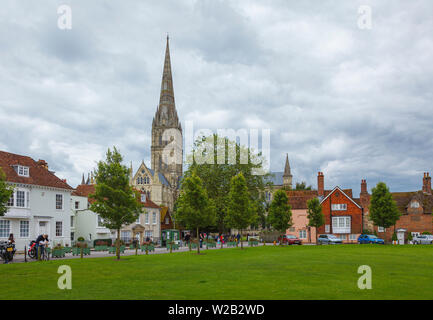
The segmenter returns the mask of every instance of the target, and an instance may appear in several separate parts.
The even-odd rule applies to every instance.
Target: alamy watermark
[[[194,130],[194,126],[193,121],[186,121],[185,126],[184,137],[180,130],[175,128],[167,129],[162,133],[162,141],[168,142],[163,149],[162,158],[162,162],[167,165],[176,164],[182,164],[184,154],[186,164],[192,164],[192,159],[191,154],[194,153],[194,161],[198,164],[238,164],[246,164],[251,163],[258,166],[252,173],[256,175],[263,175],[269,172],[270,168],[270,129],[251,129],[241,128],[236,130],[227,128],[223,129],[217,129],[216,132],[209,129],[203,129]],[[237,159],[237,146],[240,146],[239,151],[239,156]],[[203,139],[201,144],[195,144],[199,139]],[[215,142],[215,132],[219,140]],[[183,138],[186,143],[183,149]],[[226,147],[226,141],[230,142]],[[185,154],[182,153],[185,149]]]
[[[362,274],[361,277],[359,277],[357,284],[359,289],[363,290],[366,289],[372,289],[372,271],[370,266],[366,265],[361,265],[358,269],[358,274]]]
[[[61,290],[66,290],[64,289],[71,290],[72,288],[72,271],[70,266],[66,265],[60,265],[57,271],[58,274],[62,274],[59,278],[57,284],[58,288]]]
[[[359,29],[364,30],[368,30],[372,29],[372,10],[371,6],[367,5],[360,5],[358,9],[358,13],[359,17],[357,22]]]
[[[72,11],[71,6],[63,4],[65,5],[60,5],[57,10],[57,14],[61,15],[58,17],[57,24],[58,28],[62,30],[71,30],[72,28]]]

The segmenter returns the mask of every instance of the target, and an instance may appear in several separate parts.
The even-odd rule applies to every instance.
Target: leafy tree
[[[271,185],[272,183],[268,181],[269,174],[262,174],[262,169],[266,163],[261,154],[255,154],[248,148],[226,138],[215,134],[208,137],[202,137],[196,140],[191,154],[187,155],[187,162],[191,164],[183,176],[188,177],[194,172],[201,178],[204,187],[207,192],[209,199],[212,199],[215,203],[217,215],[217,228],[220,233],[224,232],[226,228],[225,223],[225,218],[229,205],[230,199],[229,197],[231,178],[240,173],[244,176],[250,197],[253,202],[259,201],[262,197],[266,185]],[[260,206],[256,205],[257,210],[260,210]],[[245,154],[248,158],[245,162]],[[253,174],[258,171],[261,174]]]
[[[113,151],[108,149],[105,161],[99,161],[95,174],[96,178],[95,194],[89,196],[96,201],[90,206],[90,210],[98,214],[103,220],[104,226],[111,229],[117,230],[116,253],[118,259],[120,259],[120,230],[123,225],[127,225],[133,223],[138,217],[142,211],[143,206],[140,202],[139,193],[132,188],[129,183],[129,169],[125,166],[121,164],[123,159],[115,146]]]
[[[176,221],[181,225],[188,228],[195,229],[197,232],[197,240],[199,237],[200,228],[208,227],[214,225],[216,219],[215,206],[213,201],[209,199],[206,191],[203,187],[202,179],[194,172],[189,176],[184,178],[182,182],[180,193],[177,201],[176,212]],[[200,246],[197,244],[197,253],[200,254]]]
[[[314,198],[307,201],[307,209],[308,207],[307,213],[308,213],[307,217],[309,221],[309,226],[314,227],[315,227],[316,233],[316,243],[317,241],[317,236],[318,238],[317,229],[320,227],[325,224],[325,220],[320,203],[319,199],[318,198]]]
[[[8,200],[9,200],[13,193],[13,187],[9,186],[6,182],[5,180],[6,178],[4,173],[1,167],[0,168],[0,216],[4,216],[8,209],[7,204]]]
[[[257,217],[256,209],[254,205],[251,201],[246,181],[242,173],[240,173],[231,179],[231,186],[229,196],[229,204],[227,214],[225,218],[226,222],[229,227],[239,229],[242,237],[242,231],[248,227]],[[243,249],[243,243],[241,239],[241,249]]]
[[[274,197],[271,203],[269,211],[268,220],[269,224],[276,230],[285,235],[287,229],[292,225],[292,219],[291,221],[292,214],[290,205],[288,203],[288,198],[286,192],[282,190],[278,190],[274,193]]]
[[[300,183],[298,182],[296,183],[295,190],[299,191],[300,190],[311,190],[312,188],[312,186],[307,186],[305,181],[304,181]]]
[[[388,188],[384,182],[380,182],[372,189],[372,193],[370,207],[370,217],[374,224],[374,225],[383,227],[388,228],[394,225],[398,220],[401,215],[397,207],[396,202],[392,198],[392,196]]]

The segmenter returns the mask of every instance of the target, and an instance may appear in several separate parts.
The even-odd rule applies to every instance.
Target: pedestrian
[[[202,233],[199,234],[200,248],[202,248],[203,239],[204,237]]]

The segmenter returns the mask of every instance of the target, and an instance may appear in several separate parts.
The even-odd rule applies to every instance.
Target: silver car
[[[416,235],[418,236],[414,236],[412,241],[413,241],[414,244],[433,244],[433,235]]]
[[[331,235],[323,234],[318,236],[317,243],[318,245],[327,244],[342,244],[342,240],[334,235]]]

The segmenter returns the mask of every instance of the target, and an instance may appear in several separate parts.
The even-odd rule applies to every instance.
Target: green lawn
[[[205,251],[199,256],[191,252],[123,257],[120,262],[111,258],[92,258],[0,265],[1,283],[0,299],[433,299],[433,246],[410,246],[341,245],[337,246],[307,246],[239,248]],[[72,290],[58,290],[57,285],[57,267],[67,263],[72,269]],[[358,277],[357,270],[360,265],[369,265],[372,269],[372,290],[360,290],[357,286]]]

